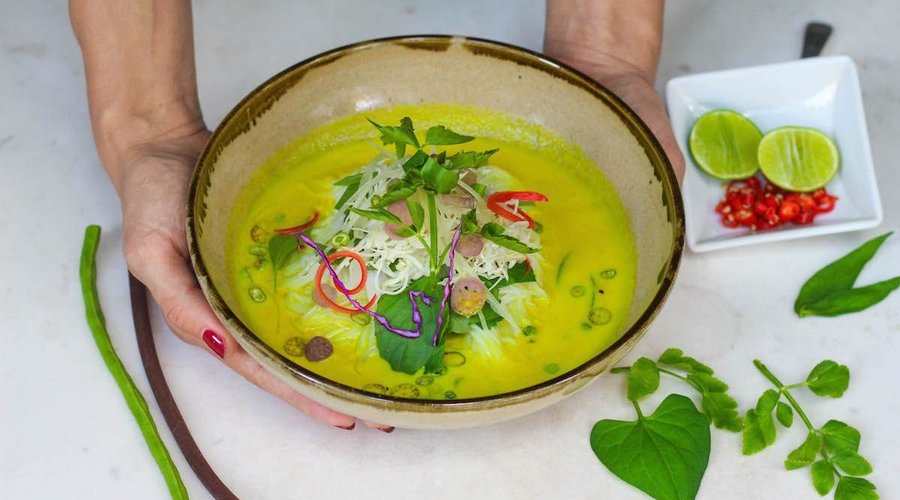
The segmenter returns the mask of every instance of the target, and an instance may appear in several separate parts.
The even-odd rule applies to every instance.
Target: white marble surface
[[[77,261],[85,225],[98,222],[105,230],[99,256],[99,287],[113,341],[142,391],[151,395],[139,362],[131,323],[117,200],[99,167],[89,131],[80,58],[62,1],[15,3],[3,0],[0,4],[0,336],[0,479],[4,498],[165,498],[165,486],[119,393],[100,360],[85,324],[77,279]],[[815,18],[829,21],[837,27],[827,52],[848,54],[858,62],[885,216],[884,226],[872,231],[685,256],[678,282],[666,307],[632,356],[656,356],[667,346],[678,346],[711,363],[730,384],[744,409],[767,387],[750,362],[760,357],[787,380],[800,380],[817,361],[829,357],[851,366],[851,390],[840,400],[823,400],[803,394],[799,398],[817,423],[836,417],[857,426],[863,434],[862,450],[877,471],[871,477],[884,498],[900,498],[900,428],[895,424],[900,407],[898,355],[900,351],[900,294],[861,314],[832,319],[796,319],[790,306],[800,285],[816,268],[874,235],[900,226],[897,159],[900,155],[900,60],[896,47],[900,8],[895,1],[780,1],[730,2],[670,1],[659,85],[675,75],[786,60],[798,56],[803,23]],[[495,427],[447,432],[398,431],[390,435],[362,428],[348,432],[314,423],[230,373],[208,354],[178,342],[153,312],[162,363],[183,412],[206,456],[232,489],[243,498],[641,498],[640,494],[611,475],[593,456],[586,439],[593,423],[600,418],[631,418],[621,377],[609,376],[548,411]],[[260,81],[289,64],[334,46],[367,38],[408,33],[438,32],[482,36],[540,49],[544,4],[537,0],[518,2],[426,2],[406,1],[258,2],[196,1],[197,55],[202,102],[209,123],[214,126],[234,103]],[[781,461],[803,438],[797,425],[770,449],[754,457],[740,456],[738,436],[714,430],[711,460],[699,498],[816,498],[806,471],[784,472]],[[900,238],[893,237],[862,275],[863,282],[899,273]],[[207,498],[163,426],[162,432],[194,497]]]

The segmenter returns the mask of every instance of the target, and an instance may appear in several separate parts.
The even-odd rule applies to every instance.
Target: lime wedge
[[[839,168],[840,156],[836,146],[829,136],[818,130],[800,127],[781,127],[768,132],[761,140],[758,150],[758,160],[762,171],[769,181],[784,189],[802,192],[811,191],[825,186],[834,176]]]
[[[703,115],[694,123],[689,140],[691,154],[699,167],[711,176],[724,180],[743,179],[751,176],[758,170],[757,149],[762,135],[758,128],[747,118],[736,112],[728,110],[714,110]]]

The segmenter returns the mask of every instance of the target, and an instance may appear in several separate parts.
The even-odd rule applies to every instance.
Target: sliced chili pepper
[[[514,212],[508,208],[507,203],[511,201],[548,201],[547,197],[540,193],[529,191],[502,191],[491,194],[487,197],[486,202],[487,207],[493,212],[499,216],[514,222],[527,222],[529,228],[535,228],[535,223],[533,219],[520,209]]]
[[[828,195],[826,194],[818,200],[816,200],[816,204],[815,211],[818,214],[831,212],[834,208],[837,198],[836,196]]]
[[[347,314],[355,314],[359,312],[358,310],[345,307],[338,304],[325,294],[322,288],[321,283],[326,267],[324,262],[320,264],[314,279],[316,293],[321,302],[327,305],[334,310]],[[363,259],[359,254],[349,251],[339,251],[328,256],[328,262],[332,263],[336,260],[343,258],[350,258],[354,260],[359,264],[361,271],[360,280],[356,287],[347,290],[349,294],[354,294],[359,292],[364,288],[367,281],[367,268]],[[377,295],[373,295],[363,308],[368,309],[377,301]],[[333,283],[337,287],[337,282],[333,279]]]
[[[723,225],[729,228],[736,228],[740,225],[735,221],[734,215],[729,213],[722,216],[722,221]]]
[[[814,210],[805,210],[799,214],[799,215],[794,221],[796,224],[803,225],[811,224],[814,220],[815,214]]]
[[[753,212],[749,210],[744,209],[736,212],[734,218],[737,223],[741,225],[751,225],[757,222],[757,216]]]
[[[276,233],[285,234],[295,234],[299,232],[304,231],[316,224],[318,222],[320,215],[317,210],[313,215],[310,220],[304,223],[297,226],[287,228],[277,229],[275,231]]]
[[[782,221],[788,222],[792,221],[796,219],[800,213],[800,208],[799,204],[793,201],[784,201],[778,209],[778,213]]]

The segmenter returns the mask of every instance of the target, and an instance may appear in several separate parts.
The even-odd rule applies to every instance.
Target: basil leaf
[[[708,420],[687,397],[676,394],[672,394],[665,398],[653,414],[649,416],[639,415],[637,421],[601,420],[594,425],[590,437],[590,444],[596,456],[613,474],[656,499],[677,500],[695,498],[708,463],[710,450],[710,432]]]
[[[404,172],[408,173],[412,171],[417,171],[421,169],[430,156],[422,150],[417,150],[410,158],[403,163],[402,167]]]
[[[743,421],[742,444],[742,454],[747,455],[754,454],[773,444],[776,436],[774,422],[770,415],[766,418],[758,414],[755,409],[749,409],[745,415]]]
[[[826,396],[837,398],[841,397],[848,387],[850,375],[847,367],[830,360],[826,360],[818,364],[811,372],[807,378],[806,383],[809,389],[818,396]]]
[[[410,213],[413,225],[417,230],[421,230],[423,228],[425,213],[424,209],[420,203],[414,200],[406,199],[407,207]]]
[[[846,453],[837,455],[832,458],[833,462],[847,474],[857,476],[861,476],[869,474],[874,470],[866,459],[858,454],[851,452]]]
[[[450,193],[457,185],[459,181],[459,172],[442,167],[436,159],[429,157],[422,168],[422,176],[426,187],[435,192],[442,194]]]
[[[376,343],[380,356],[388,362],[393,370],[413,374],[425,367],[427,372],[437,371],[442,365],[443,342],[437,347],[433,346],[433,334],[436,328],[442,290],[438,287],[430,287],[430,276],[425,276],[414,281],[402,293],[395,295],[384,295],[379,299],[376,313],[385,317],[393,327],[405,329],[414,329],[415,325],[412,320],[412,306],[408,291],[422,291],[434,299],[429,307],[417,297],[416,301],[422,318],[421,336],[413,339],[404,338],[386,329],[376,322],[375,329]]]
[[[784,427],[789,428],[792,426],[793,420],[793,411],[790,405],[783,402],[778,402],[776,409],[776,418]]]
[[[370,119],[368,120],[381,134],[380,139],[384,145],[395,145],[398,158],[403,156],[407,145],[419,148],[419,143],[415,135],[412,123],[409,117],[404,117],[401,121],[400,126],[385,126],[378,124]]]
[[[853,290],[855,282],[866,263],[873,257],[883,243],[892,233],[888,232],[865,243],[841,258],[829,264],[817,272],[802,286],[794,305],[794,310],[801,318],[808,315],[831,316],[860,311],[879,302],[900,285],[900,277]]]
[[[713,370],[706,365],[689,356],[685,356],[682,350],[677,348],[669,348],[659,357],[658,362],[662,364],[696,373],[701,373],[712,374]]]
[[[296,237],[292,235],[280,234],[276,234],[269,240],[268,247],[270,257],[275,272],[279,271],[287,261],[297,250],[298,243]]]
[[[813,464],[822,446],[822,442],[814,432],[810,432],[807,436],[806,440],[796,449],[790,453],[784,463],[786,470],[793,470]]]
[[[437,125],[429,128],[426,132],[426,134],[424,146],[431,145],[451,145],[465,143],[474,140],[474,137],[462,135],[454,132],[447,128],[441,125]]]
[[[825,450],[831,454],[854,453],[858,452],[860,440],[860,434],[858,430],[842,422],[835,420],[829,420],[819,431],[822,436]]]
[[[477,320],[477,316],[470,317],[467,317],[451,311],[449,316],[448,331],[450,332],[463,334],[471,332],[472,320],[473,317]]]
[[[334,183],[335,186],[345,186],[358,185],[360,184],[363,173],[358,173],[343,178],[336,181]]]
[[[641,357],[632,365],[628,373],[627,388],[627,398],[632,401],[637,401],[653,393],[659,388],[660,376],[658,368],[655,362],[645,357]]]
[[[348,185],[339,199],[335,205],[335,210],[339,210],[358,190],[360,186],[359,182]]]
[[[401,226],[401,227],[406,225],[394,214],[382,208],[374,210],[367,210],[351,207],[349,210],[365,218]]]
[[[532,248],[515,238],[504,234],[504,228],[499,224],[491,222],[485,224],[481,229],[479,234],[485,239],[505,248],[525,254],[537,252],[539,249]]]
[[[481,312],[485,319],[485,327],[492,328],[498,324],[499,322],[503,320],[503,317],[493,309],[490,305],[486,303],[483,307]],[[473,320],[480,321],[478,316],[472,316]]]
[[[455,170],[458,170],[468,168],[477,168],[486,165],[492,155],[499,151],[499,149],[494,149],[482,152],[468,151],[463,151],[456,153],[448,158],[448,168]]]
[[[878,500],[879,496],[874,485],[866,479],[855,477],[842,476],[839,480],[834,498],[836,500]]]
[[[826,495],[834,488],[835,480],[835,473],[830,464],[824,460],[819,460],[812,464],[811,471],[813,484],[817,492],[822,496]]]

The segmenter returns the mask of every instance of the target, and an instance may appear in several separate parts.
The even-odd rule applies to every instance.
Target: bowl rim
[[[570,66],[538,52],[503,42],[468,36],[421,34],[385,37],[365,40],[345,45],[311,56],[280,71],[253,89],[230,110],[216,127],[197,160],[189,186],[185,224],[193,271],[201,284],[212,309],[223,323],[230,323],[257,354],[265,357],[272,366],[262,365],[290,374],[292,378],[339,398],[398,411],[449,413],[481,410],[486,408],[511,405],[554,393],[585,376],[590,379],[602,372],[591,373],[593,369],[630,342],[638,340],[659,312],[671,291],[682,258],[685,240],[685,211],[677,177],[671,164],[658,140],[643,120],[620,98],[604,86]],[[316,68],[358,51],[394,44],[416,49],[444,50],[452,45],[464,47],[476,54],[483,54],[537,69],[577,87],[604,103],[623,123],[644,150],[665,193],[670,191],[674,218],[670,220],[674,234],[671,252],[658,281],[659,287],[644,310],[618,339],[601,351],[572,369],[548,380],[511,391],[477,397],[446,400],[405,398],[373,393],[332,380],[302,366],[279,353],[256,335],[231,309],[219,293],[208,274],[200,251],[194,209],[197,195],[200,189],[201,172],[216,148],[223,149],[228,143],[220,144],[228,124],[252,101],[265,93],[267,89],[296,73]]]

